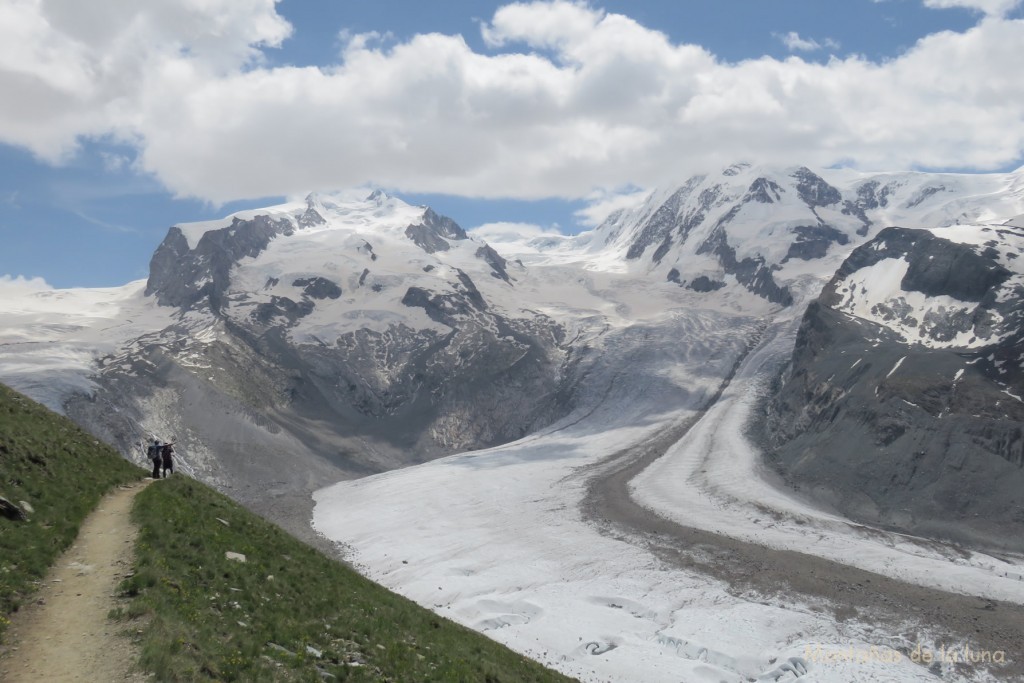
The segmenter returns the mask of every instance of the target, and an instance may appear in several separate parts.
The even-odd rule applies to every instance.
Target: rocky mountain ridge
[[[1009,223],[928,230],[888,228],[854,251],[803,316],[792,359],[765,404],[767,416],[759,430],[769,446],[768,458],[790,483],[853,519],[915,533],[1016,550],[1024,549],[1024,354],[1024,230]]]
[[[1024,177],[1019,173],[988,176],[976,176],[899,173],[866,174],[845,170],[812,170],[805,167],[782,169],[736,164],[716,174],[696,175],[672,190],[655,192],[639,207],[614,213],[590,237],[591,248],[609,251],[659,276],[695,291],[716,291],[732,281],[768,301],[787,307],[795,302],[791,283],[805,273],[829,276],[850,250],[888,225],[931,228],[1014,214],[1024,195]]]
[[[458,450],[510,441],[546,424],[566,410],[564,329],[555,321],[541,314],[524,315],[495,305],[495,293],[515,286],[504,259],[488,245],[470,237],[453,220],[377,192],[360,201],[311,196],[306,201],[209,224],[173,226],[153,257],[144,296],[163,309],[176,309],[176,322],[155,335],[136,339],[121,353],[101,359],[92,395],[72,397],[66,412],[131,452],[145,433],[174,434],[204,477],[227,487],[251,488],[240,495],[261,496],[268,481],[285,487],[388,469]]]
[[[1010,482],[1020,467],[1012,401],[1019,395],[1019,359],[1010,357],[1021,344],[1018,225],[988,220],[1024,213],[1024,173],[978,176],[766,168],[740,164],[652,193],[639,207],[613,213],[602,225],[581,235],[485,242],[450,219],[379,192],[361,198],[311,195],[303,201],[234,214],[222,220],[173,226],[154,254],[148,281],[62,327],[42,325],[31,307],[6,312],[10,343],[0,338],[0,376],[29,393],[36,393],[135,459],[141,459],[141,439],[177,437],[194,473],[253,505],[290,505],[329,481],[393,469],[453,452],[504,443],[525,436],[613,392],[600,378],[628,376],[628,347],[674,338],[679,311],[704,310],[715,325],[749,330],[751,321],[799,316],[810,301],[787,379],[774,394],[765,446],[786,478],[857,518],[930,533],[913,520],[938,513],[922,508],[910,516],[892,513],[904,494],[921,497],[916,477],[893,472],[891,456],[956,412],[966,421],[955,437],[977,433],[978,444],[914,446],[951,462],[974,447],[994,455],[975,459],[978,483],[994,473]],[[690,390],[669,377],[635,377],[631,382],[667,406]],[[832,437],[872,446],[831,459],[815,456]],[[986,536],[1012,519],[963,503],[961,513],[991,517]],[[912,405],[930,415],[911,419],[878,409]],[[33,354],[52,354],[44,373],[26,374]],[[35,302],[44,308],[73,293],[42,293]],[[872,472],[870,477],[828,478],[842,468]],[[952,387],[970,394],[947,400]]]

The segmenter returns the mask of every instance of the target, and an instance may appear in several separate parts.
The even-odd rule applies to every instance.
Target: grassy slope
[[[76,537],[81,523],[106,491],[115,485],[141,479],[145,472],[126,461],[115,451],[65,419],[0,383],[0,495],[13,503],[28,502],[34,510],[27,521],[14,521],[0,516],[0,640],[11,616],[35,590],[47,570]]]
[[[192,480],[180,476],[156,483],[140,494],[134,511],[143,531],[138,548],[137,574],[126,582],[125,591],[136,596],[125,618],[151,615],[143,637],[143,665],[161,680],[320,681],[321,672],[352,681],[556,681],[569,680],[474,632],[457,625],[394,594],[305,545],[216,492]],[[226,550],[245,554],[247,561],[242,563],[225,558]],[[309,653],[307,646],[323,654],[319,657]]]
[[[122,587],[132,599],[125,613],[113,614],[134,633],[141,628],[142,666],[162,681],[323,681],[322,672],[346,681],[563,681],[567,679],[474,632],[457,625],[390,592],[305,545],[221,495],[191,479],[179,476],[152,484],[137,497],[134,515],[141,528],[133,576]],[[0,495],[14,502],[27,501],[36,509],[27,522],[0,518],[0,639],[12,613],[30,596],[49,567],[76,537],[80,523],[110,487],[142,478],[146,473],[64,418],[0,384]],[[246,554],[245,564],[225,559],[225,550]],[[322,654],[318,658],[306,649],[307,645]]]

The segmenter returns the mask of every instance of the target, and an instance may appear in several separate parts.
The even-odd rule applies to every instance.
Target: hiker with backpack
[[[160,467],[162,460],[162,447],[160,441],[155,438],[150,446],[147,447],[147,458],[151,461],[153,466],[152,475],[151,475],[153,479],[160,479]]]
[[[163,470],[163,477],[166,478],[169,473],[173,474],[173,443],[167,443],[162,446],[161,453],[161,458]]]

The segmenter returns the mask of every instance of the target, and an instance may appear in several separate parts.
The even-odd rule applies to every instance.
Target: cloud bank
[[[53,289],[42,277],[25,277],[20,275],[14,276],[4,274],[0,276],[0,293],[7,297],[16,297],[20,295],[50,291]]]
[[[558,236],[562,234],[559,230],[552,228],[546,228],[535,224],[515,222],[494,222],[480,225],[469,229],[470,233],[492,244],[498,244],[527,241],[537,238],[544,237]]]
[[[984,12],[971,30],[931,34],[894,59],[877,63],[855,55],[814,64],[796,56],[726,63],[698,45],[678,43],[626,16],[568,0],[516,3],[501,7],[481,29],[489,51],[475,53],[459,35],[423,34],[395,44],[374,36],[349,36],[337,65],[270,68],[261,61],[262,50],[279,46],[292,31],[271,0],[155,0],[143,4],[112,0],[7,0],[0,10],[0,139],[57,164],[69,157],[82,137],[109,139],[136,147],[138,170],[155,175],[170,191],[215,202],[359,185],[484,197],[587,197],[597,188],[648,187],[738,160],[829,165],[840,163],[866,168],[957,167],[987,170],[1010,164],[1024,154],[1024,72],[1016,67],[1024,40],[1024,21],[1004,18],[1013,0],[924,0],[932,6],[969,6]]]
[[[991,15],[999,16],[1003,16],[1020,5],[1021,0],[924,0],[925,6],[937,9],[960,8],[965,8]]]

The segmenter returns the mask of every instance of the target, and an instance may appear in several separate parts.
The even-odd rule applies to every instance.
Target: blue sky
[[[894,169],[917,168],[1004,171],[1020,167],[1024,150],[1024,84],[1016,47],[1024,43],[1020,3],[1013,0],[799,0],[540,2],[518,5],[462,0],[440,2],[217,0],[210,16],[161,0],[130,9],[111,0],[83,3],[15,0],[0,15],[0,89],[0,276],[42,277],[52,286],[110,286],[147,276],[149,258],[170,225],[276,202],[302,191],[382,186],[414,203],[428,204],[468,227],[496,221],[523,222],[577,231],[601,212],[578,213],[627,193],[743,156],[756,161]]]

